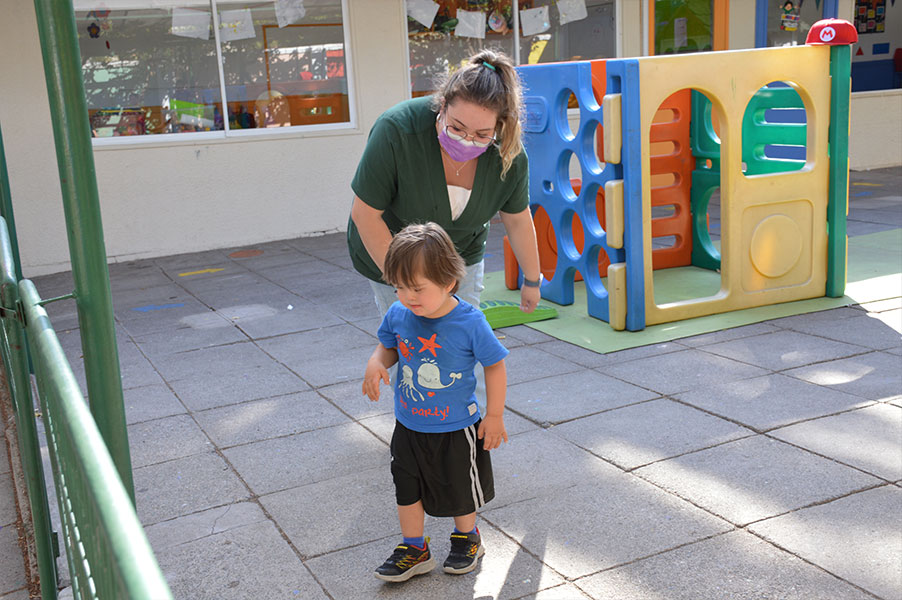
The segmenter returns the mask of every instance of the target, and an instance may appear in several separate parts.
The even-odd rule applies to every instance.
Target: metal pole
[[[2,128],[0,128],[0,214],[6,221],[15,269],[15,274],[18,281],[23,278],[20,259],[10,190],[9,181],[2,135]]]
[[[41,45],[56,147],[83,351],[90,409],[127,491],[134,504],[134,493],[109,279],[87,110],[73,8],[71,0],[34,0]]]

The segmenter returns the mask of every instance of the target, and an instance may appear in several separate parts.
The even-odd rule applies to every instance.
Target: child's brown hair
[[[464,261],[455,248],[450,238],[441,226],[431,221],[424,224],[410,224],[393,237],[385,257],[383,278],[391,285],[411,286],[417,277],[421,276],[443,287],[453,283],[452,294],[458,290],[460,282],[466,274]]]

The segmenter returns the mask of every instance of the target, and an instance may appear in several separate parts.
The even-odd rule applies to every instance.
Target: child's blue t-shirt
[[[406,427],[415,431],[430,433],[458,431],[476,423],[480,416],[474,391],[476,386],[475,368],[477,362],[489,367],[505,358],[509,352],[497,339],[481,311],[458,298],[458,305],[446,315],[435,319],[417,316],[399,302],[395,302],[386,313],[378,332],[378,338],[384,347],[397,349],[399,360],[395,377],[395,417]]]

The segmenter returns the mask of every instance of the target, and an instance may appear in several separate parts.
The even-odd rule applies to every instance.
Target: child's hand
[[[380,381],[385,383],[386,385],[390,385],[390,376],[385,366],[376,357],[371,357],[368,361],[362,386],[362,390],[363,394],[367,395],[371,401],[378,401],[380,394]]]
[[[498,448],[502,442],[508,442],[508,437],[503,420],[503,416],[486,416],[481,422],[477,432],[477,437],[484,440],[484,450],[492,450]]]

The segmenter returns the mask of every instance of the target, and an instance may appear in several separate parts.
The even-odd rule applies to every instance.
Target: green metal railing
[[[0,218],[0,290],[3,308],[0,347],[15,412],[20,448],[34,526],[43,600],[57,598],[57,578],[47,499],[33,408],[26,347],[31,350],[38,393],[52,467],[61,524],[74,596],[80,598],[167,600],[171,595],[144,533],[131,500],[82,394],[33,283],[28,280],[15,281],[11,246],[5,219]]]

